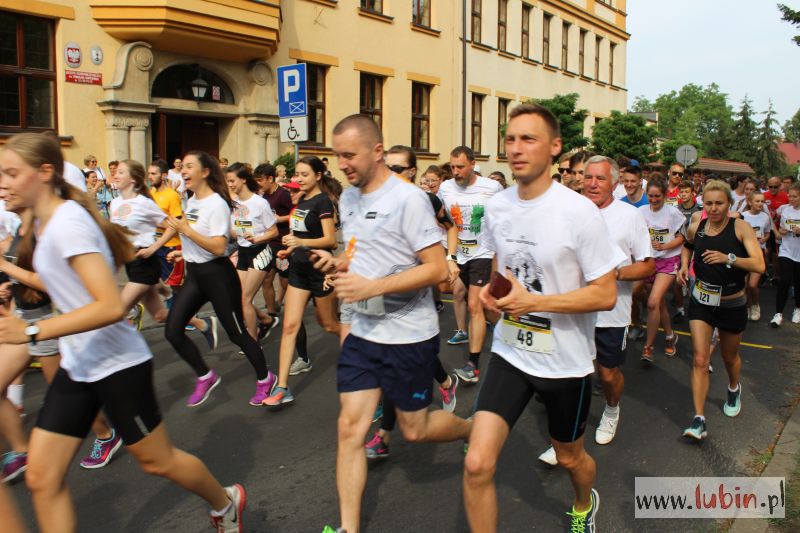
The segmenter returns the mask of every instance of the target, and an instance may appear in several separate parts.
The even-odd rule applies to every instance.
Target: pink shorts
[[[656,274],[646,279],[646,283],[653,283],[657,274],[676,275],[680,267],[681,258],[680,255],[667,258],[655,258]]]

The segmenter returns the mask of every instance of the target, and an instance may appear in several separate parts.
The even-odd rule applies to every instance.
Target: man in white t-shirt
[[[457,249],[448,249],[448,261],[455,262],[460,270],[459,276],[466,290],[466,299],[469,310],[468,341],[469,349],[469,361],[455,372],[466,384],[479,382],[479,360],[486,333],[485,314],[478,295],[482,287],[489,282],[493,253],[487,249],[484,240],[485,228],[483,222],[486,202],[493,196],[504,189],[494,180],[480,176],[475,173],[475,157],[471,148],[459,145],[450,152],[450,163],[454,178],[441,184],[438,195],[458,230]],[[458,331],[447,343],[452,344],[463,343]]]
[[[569,471],[576,497],[570,513],[572,531],[593,531],[600,496],[593,488],[596,472],[594,460],[584,451],[584,433],[591,397],[596,311],[613,309],[617,297],[616,266],[624,260],[622,252],[613,244],[597,207],[588,199],[551,180],[551,163],[563,148],[557,119],[546,108],[533,104],[522,104],[511,110],[505,137],[505,151],[518,185],[495,195],[486,206],[486,247],[495,252],[492,283],[481,290],[480,297],[487,308],[503,314],[494,330],[491,356],[478,398],[464,473],[464,498],[471,530],[496,531],[497,507],[494,474],[500,452],[513,426],[535,393],[542,398],[548,414],[548,431],[560,464]]]
[[[182,198],[185,198],[185,182],[183,178],[181,173],[183,164],[181,158],[176,158],[173,164],[174,168],[168,171],[168,178],[174,189],[178,191]]]
[[[431,400],[436,360],[439,349],[439,327],[430,287],[446,279],[447,270],[440,232],[429,200],[422,190],[394,175],[384,163],[384,151],[380,129],[368,116],[350,115],[334,127],[332,144],[339,168],[352,186],[344,191],[338,203],[346,251],[335,259],[326,251],[314,250],[319,259],[315,267],[334,274],[337,297],[353,306],[351,332],[344,340],[338,360],[337,380],[340,402],[337,456],[337,480],[342,530],[359,531],[362,494],[366,485],[367,467],[363,444],[382,393],[395,404],[399,424],[406,440],[417,442],[445,442],[468,438],[471,424],[445,410],[428,411]]]

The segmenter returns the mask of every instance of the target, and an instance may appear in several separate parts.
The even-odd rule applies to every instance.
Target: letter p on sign
[[[288,103],[290,100],[290,95],[300,89],[300,77],[298,71],[288,71],[284,74],[283,83],[283,94],[284,98],[283,101]]]

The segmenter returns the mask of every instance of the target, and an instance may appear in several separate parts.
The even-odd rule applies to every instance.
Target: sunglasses
[[[559,168],[558,171],[560,173],[569,173],[570,171],[570,169],[565,167],[566,168]]]
[[[769,189],[777,189],[781,186],[778,185],[774,185],[776,186],[768,186]]]
[[[392,165],[388,167],[391,171],[397,174],[399,174],[410,169],[411,167],[404,166],[398,165]]]
[[[684,173],[680,172],[671,172],[671,175],[681,177],[685,176],[684,175]]]

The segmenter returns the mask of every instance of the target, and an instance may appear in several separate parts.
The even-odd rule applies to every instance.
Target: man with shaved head
[[[469,438],[470,423],[445,410],[429,411],[439,345],[439,325],[430,288],[446,279],[448,272],[439,229],[429,200],[422,190],[394,174],[384,162],[384,149],[380,129],[368,116],[350,115],[334,127],[332,145],[339,167],[353,186],[343,192],[339,204],[345,250],[341,256],[333,257],[327,251],[315,250],[318,259],[316,267],[333,275],[337,296],[344,302],[353,305],[351,332],[343,342],[337,366],[337,385],[340,397],[340,413],[338,422],[337,481],[342,531],[359,532],[361,501],[368,473],[363,443],[382,393],[396,408],[397,418],[404,437],[410,442],[445,442]]]

